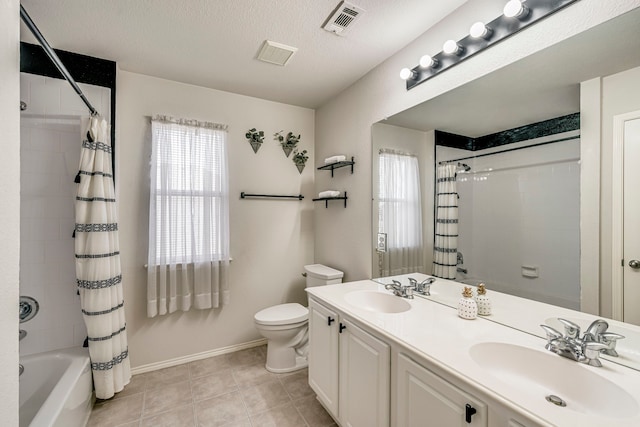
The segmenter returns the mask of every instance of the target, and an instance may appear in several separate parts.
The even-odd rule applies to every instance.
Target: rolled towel
[[[319,193],[319,198],[328,198],[337,197],[340,195],[340,191],[331,190],[327,190]]]
[[[346,160],[346,156],[344,155],[335,155],[337,156],[332,156],[324,159],[325,164],[329,164],[334,163],[341,162]]]

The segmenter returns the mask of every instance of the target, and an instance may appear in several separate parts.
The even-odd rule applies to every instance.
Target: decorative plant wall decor
[[[264,131],[257,131],[254,127],[245,133],[245,136],[248,140],[254,152],[257,153],[263,142],[264,138]]]
[[[290,154],[296,148],[298,143],[300,139],[300,135],[295,136],[292,132],[288,132],[285,138],[282,134],[282,130],[274,134],[274,140],[278,141],[282,147],[282,148],[287,158]]]
[[[308,159],[307,152],[307,150],[302,150],[304,151],[300,152],[296,149],[293,156],[293,161],[297,168],[300,174],[301,174],[304,169],[306,163]]]

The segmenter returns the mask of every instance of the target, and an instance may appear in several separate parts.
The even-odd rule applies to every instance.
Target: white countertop
[[[413,308],[401,313],[382,313],[365,310],[350,304],[343,297],[353,291],[371,290],[389,293],[382,284],[369,280],[341,284],[309,288],[307,292],[314,298],[356,320],[387,341],[396,343],[443,370],[453,377],[469,383],[514,411],[521,413],[543,425],[574,426],[640,426],[640,405],[631,411],[636,415],[625,418],[611,418],[592,413],[588,407],[575,411],[576,405],[569,404],[566,408],[557,407],[547,402],[544,397],[521,387],[515,387],[484,370],[470,355],[470,349],[477,344],[487,342],[498,342],[521,346],[559,358],[562,363],[572,364],[579,368],[609,380],[636,398],[640,400],[640,372],[603,360],[603,367],[596,368],[554,355],[544,349],[545,340],[486,319],[467,320],[457,317],[457,309],[422,298],[405,299]],[[498,297],[492,300],[494,316],[521,316],[536,320],[537,324],[543,323],[547,318],[560,316],[555,312],[536,313],[526,307],[519,307],[510,299],[508,307],[502,307],[503,302],[498,295],[489,294]],[[566,378],[567,382],[581,386],[571,378]]]

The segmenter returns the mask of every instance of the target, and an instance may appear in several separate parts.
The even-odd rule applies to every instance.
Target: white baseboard
[[[263,345],[267,343],[267,339],[261,339],[239,344],[194,354],[180,357],[159,362],[152,363],[135,367],[131,369],[132,375],[140,374],[179,365],[224,354],[226,354]]]

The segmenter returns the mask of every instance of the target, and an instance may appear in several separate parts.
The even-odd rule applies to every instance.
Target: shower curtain
[[[456,274],[457,258],[458,218],[458,197],[456,181],[456,175],[457,165],[453,164],[440,165],[437,169],[436,192],[436,216],[434,250],[433,275],[437,277],[448,279],[455,279]]]
[[[111,160],[110,129],[105,119],[98,117],[91,117],[83,137],[79,172],[76,179],[78,183],[75,205],[75,243],[76,275],[82,311],[87,331],[96,398],[106,399],[111,397],[129,383],[131,377],[128,353],[119,247],[115,194]]]

